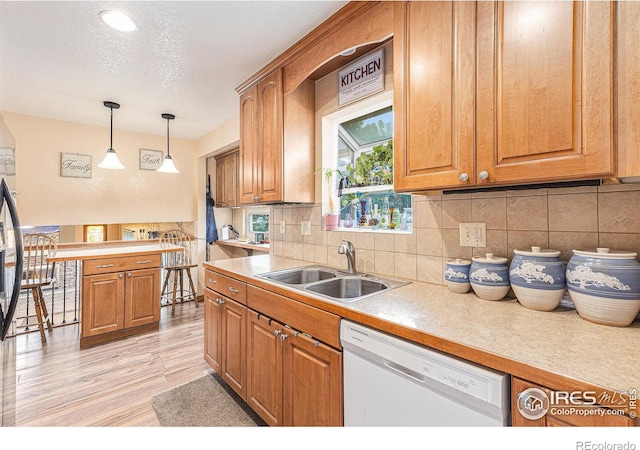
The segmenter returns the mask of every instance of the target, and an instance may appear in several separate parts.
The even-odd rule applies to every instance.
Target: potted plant
[[[323,222],[325,230],[332,230],[338,228],[340,220],[340,210],[336,207],[337,201],[335,198],[332,187],[333,187],[333,183],[332,183],[334,175],[337,175],[341,180],[344,176],[341,171],[331,168],[318,168],[315,173],[322,172],[325,179],[327,190],[328,206],[328,210],[323,213]]]
[[[382,184],[393,184],[393,144],[391,139],[385,144],[381,144],[374,146],[370,152],[364,153],[357,157],[355,162],[355,166],[347,165],[348,177],[352,185],[357,187],[370,186]]]

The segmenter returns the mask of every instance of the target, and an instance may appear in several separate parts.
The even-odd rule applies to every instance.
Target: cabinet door
[[[282,425],[283,404],[282,379],[282,346],[279,334],[283,326],[277,322],[250,310],[247,334],[247,403],[266,423],[272,426]]]
[[[613,81],[612,77],[613,7],[610,2],[479,2],[477,8],[477,129],[476,168],[480,185],[488,183],[537,182],[610,176],[614,173],[612,119]],[[486,177],[480,175],[484,170]]]
[[[474,183],[474,100],[475,78],[475,2],[417,2],[396,2],[394,15],[394,190],[405,191],[456,186]]]
[[[223,298],[222,317],[222,377],[238,394],[245,402],[247,397],[246,372],[246,326],[247,308],[227,298]]]
[[[224,158],[224,179],[223,184],[224,200],[225,206],[232,207],[238,206],[237,194],[238,186],[238,175],[237,177],[238,169],[238,153],[236,152],[229,155]]]
[[[640,59],[637,54],[640,47],[640,2],[634,1],[621,1],[616,4],[617,10],[616,18],[617,22],[617,99],[618,109],[617,120],[618,128],[617,132],[618,152],[618,176],[622,177],[639,176],[640,172],[640,130]]]
[[[221,374],[221,366],[222,356],[221,344],[222,340],[221,319],[221,298],[218,294],[209,289],[205,289],[203,297],[204,299],[204,360],[219,374]]]
[[[216,161],[216,206],[220,207],[224,207],[229,206],[226,204],[225,163],[226,158],[217,158]]]
[[[158,322],[160,318],[160,269],[144,269],[126,272],[125,287],[126,287],[125,300],[125,328],[133,327],[151,323]]]
[[[283,360],[284,426],[343,426],[342,403],[342,353],[335,350],[319,342],[300,334],[294,335],[289,332],[284,341],[284,353]]]
[[[94,336],[123,329],[124,325],[124,308],[125,286],[124,274],[120,272],[106,274],[85,276],[82,280],[82,337]]]
[[[258,182],[257,197],[257,202],[265,202],[282,200],[282,190],[283,140],[283,105],[282,70],[278,69],[259,83],[257,87],[258,103],[258,127],[259,147],[257,184]]]
[[[240,202],[244,204],[254,203],[257,194],[258,181],[257,177],[259,164],[258,157],[259,148],[258,127],[258,100],[257,96],[258,88],[254,86],[240,96],[240,149],[239,154],[240,172]]]

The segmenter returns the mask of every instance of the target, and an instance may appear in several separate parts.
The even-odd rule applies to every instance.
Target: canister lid
[[[608,248],[597,248],[594,250],[591,249],[587,250],[578,250],[574,249],[573,253],[577,255],[591,257],[598,257],[608,259],[634,259],[638,256],[636,252],[620,250],[611,250]]]
[[[450,265],[457,266],[466,266],[471,264],[471,261],[459,258],[458,258],[451,260],[447,260],[446,263]]]
[[[528,250],[522,250],[514,249],[514,253],[518,255],[526,256],[549,257],[558,257],[561,253],[560,251],[552,249],[542,249],[538,246],[532,246],[530,251]]]
[[[508,261],[506,257],[494,256],[493,253],[487,253],[486,252],[485,257],[474,257],[471,259],[475,262],[493,264],[504,264]]]

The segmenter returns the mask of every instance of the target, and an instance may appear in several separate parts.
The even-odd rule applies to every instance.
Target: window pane
[[[250,221],[250,228],[249,232],[269,232],[269,214],[261,215],[255,214],[251,214],[249,219]]]
[[[392,106],[380,110],[340,124],[343,128],[360,146],[367,145],[377,142],[393,138],[393,121]]]

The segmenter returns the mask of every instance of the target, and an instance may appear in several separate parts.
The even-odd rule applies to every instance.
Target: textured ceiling
[[[347,3],[343,1],[129,1],[122,2],[100,1],[0,1],[0,110],[22,114],[109,127],[109,110],[101,104],[106,99],[120,103],[121,108],[114,112],[114,128],[163,135],[166,131],[166,122],[160,114],[167,111],[177,117],[171,124],[171,137],[197,140],[238,115],[238,97],[235,88]],[[125,11],[138,25],[138,31],[123,33],[109,28],[99,17],[99,12],[106,9]]]

